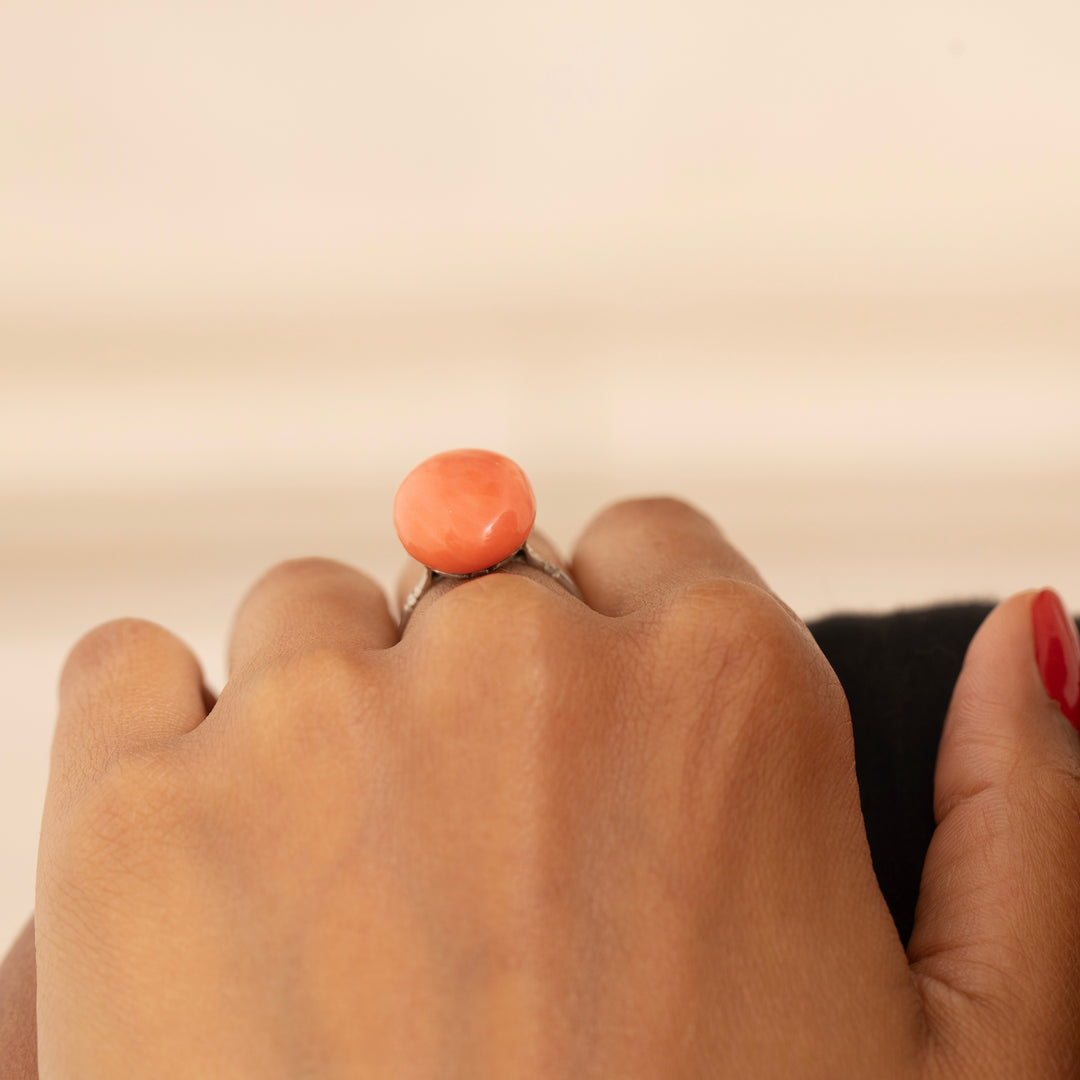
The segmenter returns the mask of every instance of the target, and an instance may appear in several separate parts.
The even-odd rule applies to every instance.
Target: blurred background
[[[707,508],[804,619],[839,610],[882,611],[1051,584],[1080,606],[1080,6],[1073,1],[717,2],[377,3],[7,2],[0,6],[0,680],[0,949],[32,909],[36,843],[60,665],[77,637],[101,621],[133,613],[166,624],[197,649],[214,689],[222,686],[228,621],[244,590],[274,561],[312,552],[349,560],[390,584],[402,558],[389,520],[392,495],[403,473],[430,453],[456,446],[485,446],[514,456],[534,479],[543,527],[566,549],[599,505],[630,494],[677,493]]]

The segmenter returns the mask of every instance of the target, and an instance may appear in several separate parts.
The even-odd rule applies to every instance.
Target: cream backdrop
[[[705,506],[804,618],[839,609],[878,610],[1053,584],[1080,607],[1080,7],[1073,0],[684,3],[152,3],[5,2],[0,8],[0,679],[0,940],[10,937],[32,908],[35,851],[59,667],[76,637],[105,619],[133,613],[167,624],[193,645],[219,689],[230,611],[261,570],[287,556],[319,552],[358,563],[389,585],[400,559],[388,513],[397,480],[423,456],[454,445],[486,445],[517,457],[535,480],[543,526],[566,547],[600,503],[633,493],[674,492]]]

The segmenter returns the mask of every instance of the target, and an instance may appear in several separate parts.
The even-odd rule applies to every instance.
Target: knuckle
[[[425,652],[422,662],[431,669],[420,681],[437,689],[457,684],[470,694],[478,687],[487,687],[505,702],[530,712],[542,711],[551,691],[566,677],[567,666],[579,652],[576,625],[548,586],[523,574],[497,573],[478,578],[447,592],[432,608],[428,627],[435,647]],[[488,685],[498,677],[498,688]]]
[[[645,527],[652,529],[659,523],[664,524],[688,522],[700,527],[703,523],[713,529],[717,529],[716,524],[702,511],[687,501],[673,496],[646,496],[619,501],[608,506],[599,516],[599,520],[620,528]]]
[[[695,583],[678,590],[667,601],[660,613],[661,633],[666,647],[697,660],[706,660],[711,669],[723,668],[726,678],[744,681],[760,681],[780,672],[791,663],[797,636],[791,618],[771,594],[754,584],[732,579],[722,579]]]
[[[333,695],[355,688],[357,681],[362,679],[366,673],[363,657],[355,651],[330,643],[317,643],[280,655],[260,672],[257,681],[263,692],[277,700],[293,701],[327,693]]]
[[[513,573],[493,573],[467,582],[452,589],[439,599],[432,610],[443,647],[452,647],[455,641],[472,656],[480,656],[485,662],[528,663],[530,659],[541,657],[564,617],[563,607],[555,603],[550,587],[525,575]]]
[[[756,753],[763,741],[773,744],[780,739],[807,752],[819,753],[821,745],[848,738],[847,701],[834,674],[782,603],[759,585],[732,579],[694,583],[674,593],[654,617],[650,652],[669,679],[668,698],[682,702],[687,723],[722,728],[722,744],[729,747],[731,738],[746,744],[747,753]],[[799,708],[799,723],[791,724],[792,708]]]
[[[360,571],[340,561],[322,556],[303,556],[287,559],[273,566],[265,572],[253,588],[252,592],[266,588],[275,589],[279,587],[290,590],[296,586],[327,580],[339,579],[345,575],[365,581],[373,588],[377,588],[375,582]]]
[[[317,748],[325,740],[330,729],[336,725],[357,723],[372,712],[379,694],[375,666],[361,653],[331,644],[316,644],[281,655],[246,679],[243,688],[245,727],[265,747],[280,749],[291,761],[305,743]]]
[[[272,566],[262,574],[261,583],[284,581],[291,582],[297,579],[304,579],[336,572],[343,567],[334,560],[319,556],[302,556],[286,559]]]
[[[172,633],[160,625],[141,618],[124,617],[101,624],[84,634],[69,651],[62,668],[60,680],[61,696],[65,695],[77,682],[96,681],[122,670],[133,654],[154,650],[176,650],[177,642]]]

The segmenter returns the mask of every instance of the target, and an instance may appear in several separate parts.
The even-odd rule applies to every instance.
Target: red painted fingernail
[[[1080,639],[1074,621],[1067,613],[1059,596],[1051,589],[1044,589],[1035,598],[1032,609],[1036,660],[1046,692],[1061,708],[1063,713],[1080,734]]]

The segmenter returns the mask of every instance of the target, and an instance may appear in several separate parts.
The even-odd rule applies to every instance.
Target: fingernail
[[[1043,589],[1035,598],[1032,609],[1036,660],[1046,692],[1060,706],[1063,714],[1080,734],[1080,639],[1074,621],[1067,613],[1061,599],[1053,589]]]

